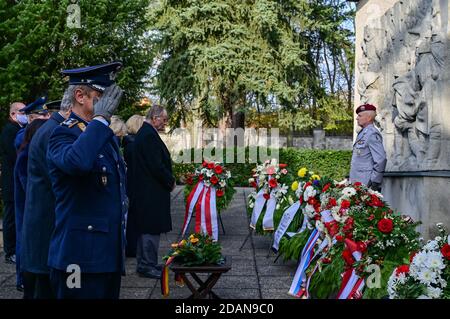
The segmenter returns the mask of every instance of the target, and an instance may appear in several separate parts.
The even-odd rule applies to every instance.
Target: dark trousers
[[[67,285],[68,276],[72,274],[60,270],[52,269],[50,271],[50,279],[52,287],[57,299],[119,299],[121,282],[121,273],[81,273],[81,283],[80,288],[69,288]]]
[[[137,272],[147,272],[155,268],[158,264],[158,251],[160,239],[160,234],[143,234],[138,237],[136,256],[137,258]]]
[[[28,272],[23,272],[24,288],[24,299],[54,299],[55,296],[52,290],[50,279],[50,274],[40,274]]]
[[[14,255],[16,250],[16,235],[15,214],[14,201],[6,201],[2,204],[4,205],[3,216],[3,240],[4,250],[6,257]]]
[[[127,257],[136,257],[137,243],[139,237],[140,237],[137,230],[136,219],[130,212],[128,214],[126,232],[126,249],[125,253]]]

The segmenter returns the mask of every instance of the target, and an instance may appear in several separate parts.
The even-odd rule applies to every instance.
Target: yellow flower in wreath
[[[303,178],[306,174],[308,170],[306,170],[308,169],[304,167],[302,168],[298,171],[298,176]]]
[[[320,176],[316,174],[315,174],[311,176],[311,180],[313,181],[316,180],[320,180]]]
[[[300,184],[296,181],[294,181],[291,186],[292,191],[296,191],[298,189],[299,185]]]
[[[200,239],[194,237],[190,239],[190,241],[192,244],[196,244],[199,240]]]

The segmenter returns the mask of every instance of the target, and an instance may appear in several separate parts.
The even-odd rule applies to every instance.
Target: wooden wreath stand
[[[231,268],[231,256],[227,256],[225,259],[225,263],[220,265],[189,266],[185,266],[175,263],[177,262],[172,263],[169,267],[175,274],[180,276],[186,284],[192,293],[187,299],[202,299],[208,297],[211,299],[220,299],[220,297],[211,290],[215,285],[223,273],[228,272]],[[208,278],[204,282],[197,274],[209,274]],[[190,274],[193,279],[199,286],[196,288],[191,280],[188,278],[187,274]]]

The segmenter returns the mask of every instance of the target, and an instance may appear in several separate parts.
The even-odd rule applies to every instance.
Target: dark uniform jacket
[[[8,121],[5,125],[0,136],[0,146],[1,168],[1,179],[2,197],[4,201],[14,201],[14,168],[16,160],[16,150],[14,146],[14,141],[16,137],[17,133],[20,129],[20,124],[10,121]]]
[[[48,143],[50,136],[53,131],[64,119],[59,113],[55,112],[48,121],[42,125],[33,137],[30,143],[28,153],[28,176],[26,193],[25,210],[22,229],[21,267],[23,271],[41,274],[49,273],[49,269],[47,265],[50,239],[54,228],[55,218],[55,200],[49,175],[46,156]]]
[[[170,211],[170,194],[175,179],[172,174],[172,166],[170,154],[164,143],[155,129],[145,121],[143,125],[137,133],[133,147],[134,153],[132,157],[132,175],[129,182],[131,191],[130,208],[137,216],[138,231],[142,234],[161,234],[172,230],[172,225]]]
[[[55,229],[50,242],[48,261],[50,267],[65,271],[69,264],[76,264],[80,266],[82,273],[91,273],[124,272],[125,224],[125,214],[127,210],[127,203],[125,179],[125,165],[119,153],[119,149],[112,130],[100,121],[94,120],[88,124],[72,112],[69,118],[53,131],[49,141],[47,154],[50,177],[56,200],[55,215]]]

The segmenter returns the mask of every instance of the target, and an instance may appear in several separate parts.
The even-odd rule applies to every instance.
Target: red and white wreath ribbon
[[[364,278],[359,277],[356,273],[356,271],[354,268],[350,268],[345,272],[343,277],[343,281],[341,285],[341,288],[338,294],[337,299],[354,299],[358,298],[362,295],[362,291],[364,287]],[[356,249],[356,245],[352,240],[346,239],[346,245],[350,250],[354,259],[358,262],[362,257],[362,253]]]
[[[274,231],[274,225],[273,216],[276,208],[277,202],[275,194],[276,194],[276,189],[272,189],[269,195],[269,199],[265,199],[265,189],[263,188],[258,192],[255,200],[255,204],[252,213],[250,227],[255,229],[258,220],[265,205],[266,209],[263,220],[263,230],[269,230]],[[269,181],[273,178],[269,177]]]
[[[216,189],[213,187],[204,185],[203,181],[197,183],[189,195],[187,199],[185,216],[182,234],[184,236],[188,228],[193,213],[195,208],[195,232],[198,233],[208,234],[210,236],[216,241],[218,240],[218,216],[216,202]]]
[[[304,284],[306,280],[306,270],[309,266],[312,260],[314,252],[314,248],[320,236],[319,230],[314,229],[311,234],[305,246],[302,251],[300,261],[296,272],[293,281],[289,290],[289,294],[296,297],[303,297],[306,291],[304,287]]]

